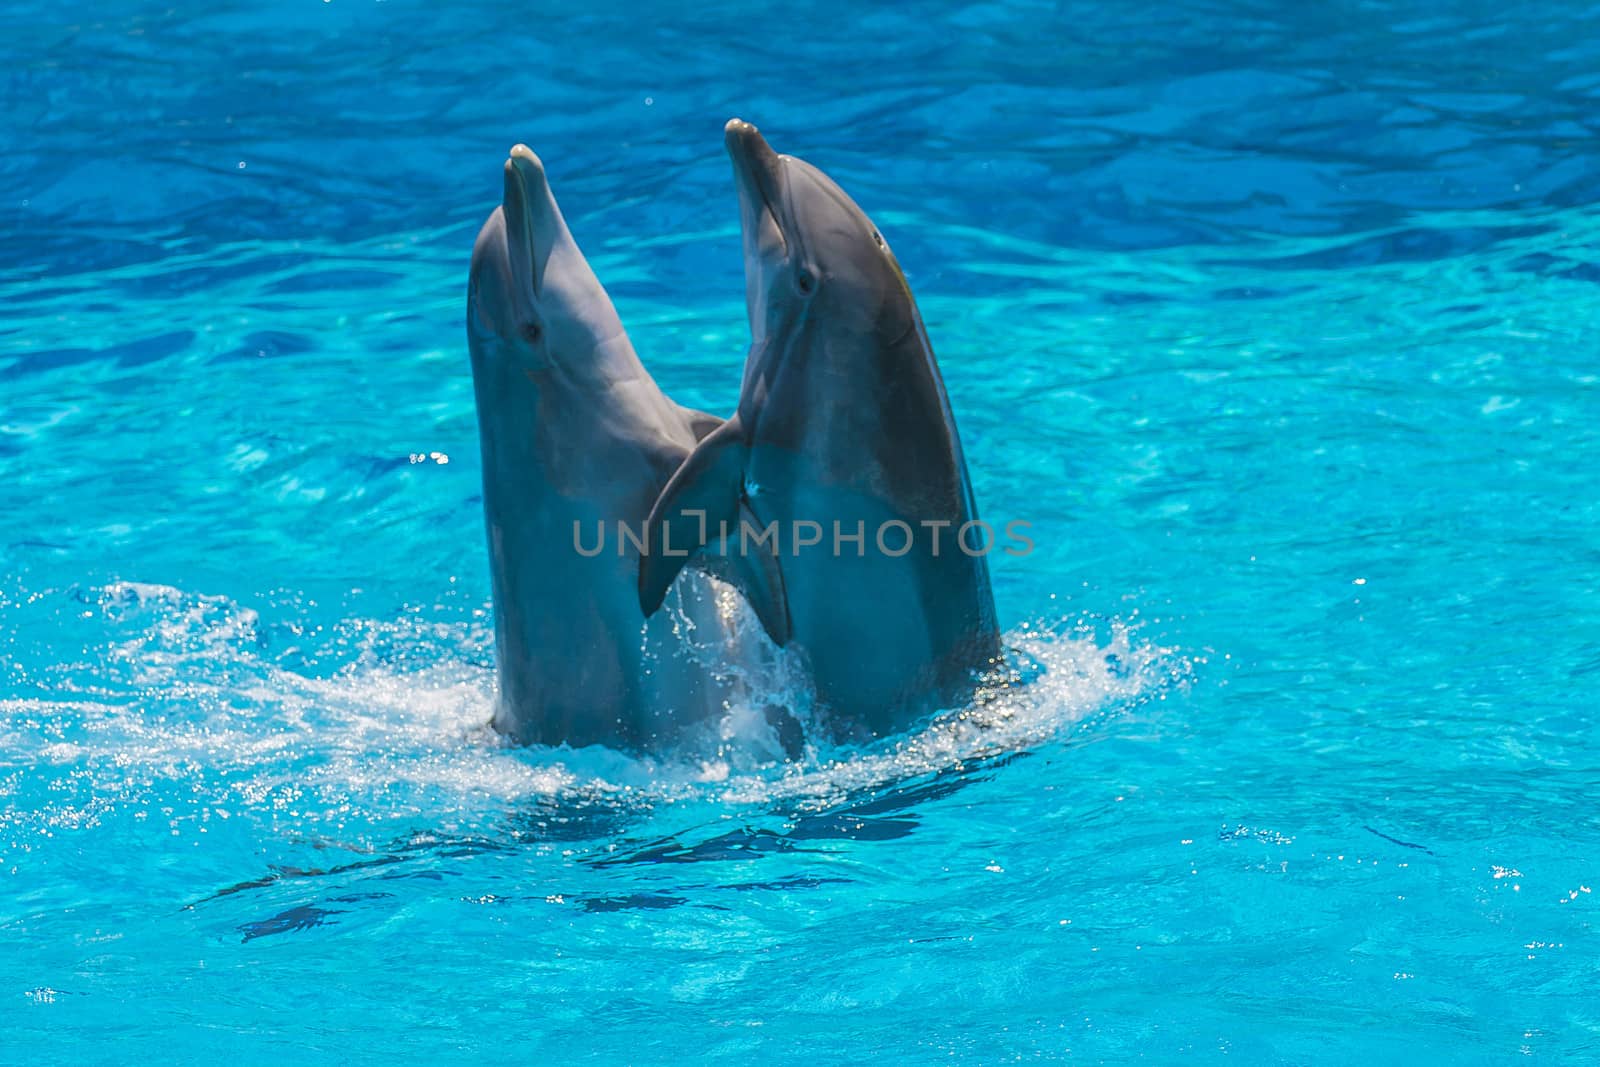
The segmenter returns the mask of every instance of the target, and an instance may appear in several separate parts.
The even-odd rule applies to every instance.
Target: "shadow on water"
[[[468,857],[484,853],[512,851],[513,845],[477,837],[452,837],[429,833],[419,833],[365,859],[321,867],[304,867],[276,864],[269,865],[267,874],[227,886],[186,906],[184,910],[192,910],[211,902],[234,895],[300,881],[359,874],[393,866],[421,857],[444,859]],[[379,876],[385,879],[442,879],[446,871],[390,871]],[[319,849],[337,848],[355,851],[353,846],[316,841],[312,846]]]
[[[242,942],[247,942],[259,938],[287,932],[302,931],[330,924],[330,917],[344,913],[346,909],[325,908],[309,905],[304,905],[292,908],[266,919],[245,923],[239,928],[243,934]],[[390,893],[362,893],[329,898],[329,903],[352,903],[392,897]]]
[[[830,854],[838,843],[883,843],[907,838],[922,822],[917,808],[950,796],[1031,752],[1013,751],[978,757],[911,782],[859,791],[824,810],[800,814],[770,805],[749,814],[741,827],[696,840],[696,830],[637,840],[620,834],[649,811],[613,796],[545,797],[509,818],[505,837],[419,832],[356,860],[314,867],[272,865],[263,876],[232,884],[186,906],[191,911],[236,895],[279,889],[309,889],[331,878],[343,887],[370,876],[382,881],[419,879],[441,881],[461,872],[439,864],[493,854],[512,856],[538,846],[588,843],[592,851],[574,858],[584,868],[597,871],[640,871],[664,865],[743,863],[771,858]],[[763,880],[699,881],[664,890],[555,894],[589,913],[666,910],[687,906],[729,911],[731,906],[703,898],[718,893],[803,891],[851,882],[848,878],[790,874]],[[281,934],[300,933],[337,925],[353,908],[336,905],[382,906],[376,902],[396,899],[394,892],[340,892],[309,900],[235,926],[244,943]],[[308,842],[316,849],[353,849],[337,842]],[[526,899],[548,900],[552,894],[542,892]]]
[[[520,845],[601,841],[619,836],[641,815],[640,805],[615,794],[596,790],[589,790],[575,795],[569,792],[539,796],[528,805],[510,814],[507,820],[507,831],[511,840]]]
[[[934,772],[928,779],[864,792],[829,810],[790,816],[783,828],[744,826],[695,843],[686,833],[642,842],[620,841],[613,852],[580,860],[595,869],[646,864],[673,864],[752,860],[771,855],[829,851],[818,844],[824,842],[888,842],[910,836],[921,822],[916,808],[951,795],[964,786],[988,778],[992,772],[1030,753],[1025,751],[998,753]],[[784,812],[770,810],[764,814],[769,818]]]

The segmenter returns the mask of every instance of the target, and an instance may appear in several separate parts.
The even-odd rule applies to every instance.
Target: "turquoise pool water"
[[[704,5],[695,12],[300,0],[273,5],[6,4],[0,102],[0,1061],[236,1062],[877,1061],[1592,1062],[1600,1053],[1600,727],[1600,336],[1597,106],[1600,16],[1564,5],[1256,4]],[[514,141],[540,151],[572,225],[661,384],[685,404],[729,410],[746,338],[735,198],[720,128],[735,113],[832,173],[875,216],[908,271],[949,385],[983,514],[1034,522],[1032,556],[993,558],[998,607],[1028,684],[907,735],[774,767],[737,742],[649,759],[507,748],[487,729],[493,681],[474,410],[462,325],[467,256]]]

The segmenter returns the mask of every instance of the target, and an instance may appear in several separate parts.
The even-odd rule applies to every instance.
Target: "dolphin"
[[[662,392],[637,356],[610,301],[575,242],[549,188],[543,164],[526,146],[516,145],[504,166],[504,196],[477,236],[470,267],[467,328],[480,436],[499,686],[493,724],[518,743],[581,746],[598,743],[634,752],[672,738],[723,710],[730,693],[681,635],[696,630],[718,657],[739,656],[727,606],[701,570],[685,576],[677,618],[667,611],[647,620],[637,599],[638,547],[617,524],[639,531],[660,491],[695,446],[721,419],[677,405]],[[744,588],[761,588],[761,577],[729,576]]]
[[[774,152],[754,126],[734,118],[724,129],[740,197],[748,314],[752,337],[735,415],[709,432],[677,470],[650,512],[650,529],[661,534],[640,561],[640,607],[654,612],[685,559],[672,551],[707,543],[725,551],[736,533],[741,549],[776,541],[779,574],[755,590],[740,586],[763,620],[779,619],[809,665],[819,701],[838,732],[889,734],[929,711],[970,697],[976,673],[994,665],[1002,652],[983,539],[964,459],[949,401],[910,288],[881,233],[849,196],[815,166]],[[757,524],[746,537],[747,515]]]

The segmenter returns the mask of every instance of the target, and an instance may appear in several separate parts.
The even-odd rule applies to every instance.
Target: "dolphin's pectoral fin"
[[[724,420],[717,416],[694,409],[679,406],[681,410],[687,418],[696,441],[702,441],[711,433],[721,426]]]
[[[735,586],[751,606],[771,640],[780,647],[787,645],[790,635],[790,620],[783,575],[776,552],[776,536],[765,531],[746,503],[741,501],[736,524],[729,526],[727,534],[709,541],[700,562],[704,570]]]
[[[656,502],[647,521],[648,543],[640,561],[639,602],[647,617],[656,612],[681,568],[693,558],[697,567],[732,584],[751,606],[771,640],[781,647],[789,642],[790,622],[783,575],[777,556],[778,541],[774,533],[763,528],[744,500],[743,485],[747,450],[738,416],[714,427],[680,466]]]
[[[677,469],[657,499],[647,521],[646,550],[641,554],[638,592],[641,607],[647,617],[655,613],[683,565],[722,529],[737,533],[746,449],[742,428],[736,415],[706,436]]]

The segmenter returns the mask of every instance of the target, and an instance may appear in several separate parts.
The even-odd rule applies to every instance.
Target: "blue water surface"
[[[1593,1062],[1600,1057],[1600,515],[1599,12],[1573,4],[1207,2],[601,5],[347,0],[157,5],[9,0],[0,45],[0,1061],[227,1062],[975,1062]],[[719,741],[650,757],[509,748],[488,729],[494,682],[475,417],[462,323],[467,256],[517,140],[541,153],[570,222],[659,382],[686,405],[730,411],[746,342],[736,204],[720,127],[735,114],[835,175],[895,243],[943,366],[984,516],[1033,522],[1034,554],[993,559],[997,605],[1025,677],[908,735],[770,764],[730,724]]]

